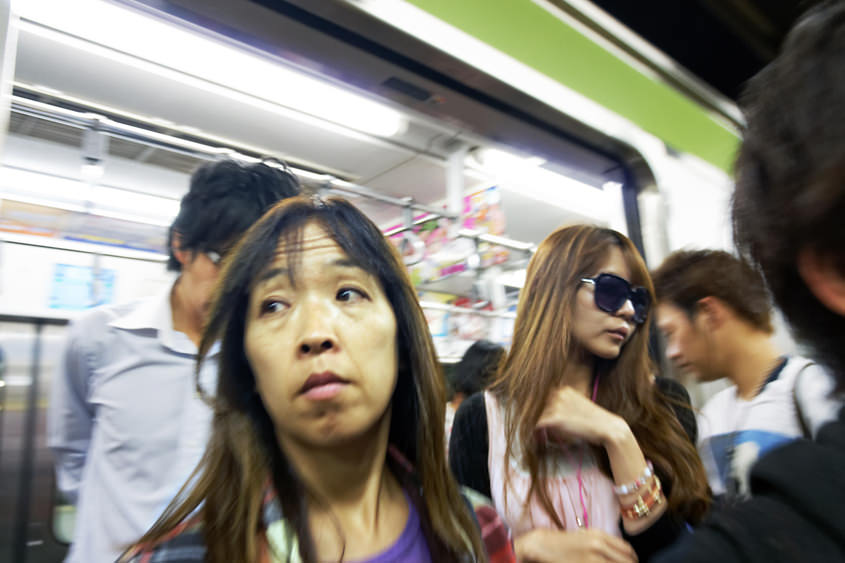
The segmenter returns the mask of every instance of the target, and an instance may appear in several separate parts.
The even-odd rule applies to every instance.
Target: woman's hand
[[[553,441],[567,442],[576,439],[581,439],[604,448],[608,455],[613,479],[616,485],[632,482],[643,474],[646,466],[646,461],[633,433],[627,423],[619,416],[597,405],[581,393],[570,387],[562,387],[551,392],[537,425],[537,430],[548,433]],[[663,502],[652,510],[647,516],[636,519],[623,518],[623,525],[627,533],[634,535],[640,533],[652,525],[666,510],[668,503]],[[619,498],[621,505],[628,506],[637,501],[638,493],[632,493]]]
[[[615,439],[626,431],[630,432],[626,423],[622,418],[597,405],[588,398],[571,387],[561,387],[551,392],[537,425],[537,430],[548,432],[554,439],[565,442],[575,439],[582,439],[597,445],[606,446],[608,442]]]
[[[550,529],[535,529],[517,538],[514,545],[518,561],[526,563],[547,563],[566,561],[585,563],[601,562],[624,563],[636,563],[637,557],[632,547],[625,541],[600,530],[593,529],[568,532]]]

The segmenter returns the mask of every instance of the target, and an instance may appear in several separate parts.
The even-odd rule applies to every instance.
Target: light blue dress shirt
[[[173,330],[169,288],[162,294],[126,305],[103,307],[90,311],[71,324],[68,339],[53,380],[47,422],[48,444],[54,455],[59,489],[77,506],[74,539],[66,561],[77,563],[111,563],[131,544],[147,531],[190,475],[206,448],[212,413],[196,392],[194,372],[198,349],[185,334]],[[218,347],[216,343],[200,374],[201,385],[211,394],[215,393]]]

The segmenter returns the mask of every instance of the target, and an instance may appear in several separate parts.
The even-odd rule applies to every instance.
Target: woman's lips
[[[299,393],[309,399],[314,400],[327,400],[333,398],[350,382],[331,372],[318,373],[311,374],[300,389]]]
[[[621,329],[618,329],[614,330],[610,330],[606,332],[616,339],[620,341],[624,341],[627,337],[627,332]]]

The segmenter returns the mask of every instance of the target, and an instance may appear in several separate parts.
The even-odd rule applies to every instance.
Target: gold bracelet
[[[654,508],[662,503],[664,499],[660,482],[656,474],[653,479],[652,485],[644,495],[640,495],[632,505],[625,506],[621,506],[621,513],[624,518],[634,520],[643,518],[649,515]]]
[[[647,460],[646,468],[644,470],[641,476],[629,483],[617,486],[614,487],[614,493],[618,496],[622,496],[633,493],[638,491],[647,484],[649,480],[654,474],[652,462]]]

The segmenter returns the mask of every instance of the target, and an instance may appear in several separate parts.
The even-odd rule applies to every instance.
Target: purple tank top
[[[419,563],[431,563],[430,553],[423,533],[419,517],[414,504],[408,499],[409,513],[407,522],[401,534],[395,543],[384,551],[373,557],[355,563],[389,563],[396,562]]]

